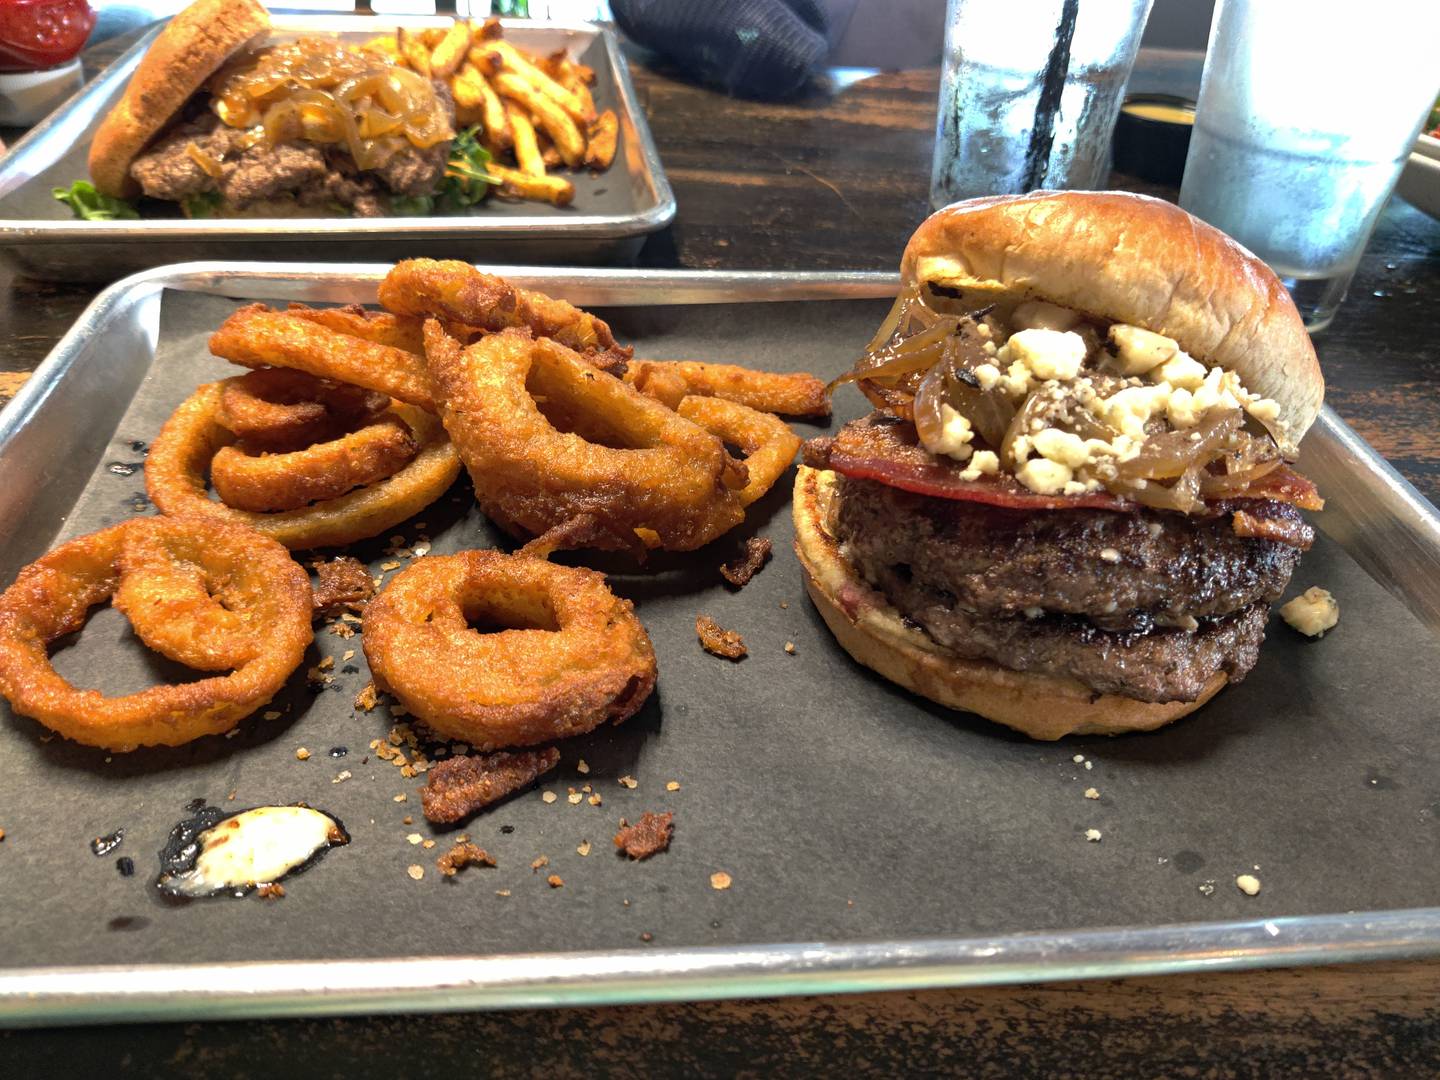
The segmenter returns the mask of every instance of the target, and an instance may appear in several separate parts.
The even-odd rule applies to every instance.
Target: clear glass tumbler
[[[1440,38],[1440,3],[1409,0],[1371,0],[1361,6],[1348,0],[1219,0],[1214,14],[1207,58],[1180,197],[1182,207],[1226,232],[1267,262],[1286,284],[1311,331],[1327,327],[1340,304],[1385,201],[1393,188],[1440,82],[1434,51]]]
[[[931,205],[937,209],[957,200],[989,194],[1022,193],[1038,189],[1093,189],[1103,186],[1110,168],[1110,142],[1151,0],[948,0],[944,59],[931,182]]]

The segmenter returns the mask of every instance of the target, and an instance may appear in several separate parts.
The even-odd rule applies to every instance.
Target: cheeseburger
[[[1322,405],[1323,381],[1312,345],[1289,295],[1267,266],[1220,232],[1161,200],[1120,193],[1042,193],[971,200],[936,213],[920,227],[904,250],[901,295],[849,376],[876,408],[870,415],[808,445],[795,491],[796,546],[814,602],[844,649],[880,674],[940,704],[976,713],[1037,738],[1152,729],[1189,713],[1254,667],[1270,610],[1314,536],[1299,512],[1322,507],[1314,486],[1288,465]]]
[[[394,201],[425,199],[435,194],[443,182],[454,133],[454,108],[447,87],[392,63],[386,56],[331,39],[314,38],[268,43],[270,19],[257,0],[199,0],[173,18],[140,61],[122,97],[95,132],[88,165],[94,186],[102,195],[125,200],[139,195],[179,203],[188,216],[382,215],[398,208]]]

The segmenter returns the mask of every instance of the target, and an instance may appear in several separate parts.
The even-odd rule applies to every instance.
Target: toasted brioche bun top
[[[1032,297],[1171,337],[1195,359],[1235,372],[1250,392],[1277,401],[1288,454],[1315,420],[1323,400],[1324,382],[1313,346],[1286,288],[1263,262],[1223,233],[1168,202],[1137,194],[1117,192],[1045,192],[980,198],[954,204],[933,214],[916,231],[903,253],[902,272],[904,279],[1019,300]]]
[[[155,39],[135,70],[122,97],[96,131],[90,148],[88,168],[96,190],[113,197],[130,199],[140,190],[129,174],[130,165],[225,61],[272,25],[265,7],[255,0],[198,0],[177,14]]]

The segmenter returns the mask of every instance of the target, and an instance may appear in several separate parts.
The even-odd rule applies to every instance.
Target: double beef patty
[[[1219,670],[1238,682],[1255,664],[1270,604],[1283,592],[1301,552],[1278,542],[1236,536],[1228,514],[1204,519],[1146,510],[1128,513],[1089,509],[1029,512],[919,496],[871,481],[841,477],[833,530],[860,575],[889,599],[903,615],[963,658],[993,661],[1009,668],[1073,677],[1095,690],[1150,701],[1193,700]],[[1299,516],[1288,505],[1275,512]]]

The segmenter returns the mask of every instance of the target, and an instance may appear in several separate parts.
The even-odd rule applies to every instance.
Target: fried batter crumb
[[[454,877],[459,870],[471,865],[494,867],[496,863],[495,859],[482,849],[467,840],[456,842],[452,848],[437,859],[437,867],[445,877]]]
[[[793,642],[787,641],[784,646],[784,650],[787,654],[794,655],[796,652],[796,647]]]
[[[749,537],[745,543],[745,549],[736,559],[722,565],[719,570],[723,578],[737,589],[742,588],[757,574],[772,555],[773,545],[769,539],[758,537]]]
[[[359,691],[354,700],[354,706],[358,711],[368,712],[373,710],[378,702],[378,695],[375,685],[372,681]]]
[[[723,871],[717,871],[710,876],[710,881],[712,889],[719,890],[726,890],[730,888],[732,883],[732,879],[730,875]]]
[[[355,558],[348,556],[340,556],[328,562],[322,562],[315,565],[317,580],[314,586],[314,609],[317,615],[326,616],[337,614],[346,608],[360,610],[374,594],[374,584],[365,565]]]
[[[583,840],[576,848],[577,854],[584,856],[589,856],[591,849],[591,843],[587,840]]]
[[[0,827],[0,841],[3,841],[5,839],[6,833],[4,829]]]
[[[666,783],[665,787],[666,791],[673,792],[681,790],[681,785],[678,781],[672,780]]]
[[[659,814],[647,810],[633,826],[621,818],[621,826],[614,838],[615,847],[634,860],[643,860],[668,849],[673,833],[673,812],[669,811]]]
[[[633,776],[627,775],[619,778],[617,782],[628,789],[634,789],[638,786],[638,782]]]
[[[700,643],[704,649],[714,655],[736,661],[745,657],[748,651],[741,635],[737,632],[721,628],[710,616],[702,614],[696,618],[696,630]]]
[[[557,801],[558,795],[553,791],[548,790],[542,793],[542,801],[547,804],[551,804]]]
[[[271,900],[283,898],[285,895],[285,889],[280,883],[276,882],[260,884],[256,891],[257,898]]]
[[[433,822],[454,823],[532,782],[558,765],[561,753],[553,747],[540,750],[496,753],[449,758],[429,769],[422,797],[424,815]]]
[[[302,746],[297,748],[295,752],[295,758],[300,761],[308,760],[311,755],[309,750],[305,747]]]
[[[530,864],[532,872],[536,872],[541,868],[548,866],[549,862],[548,857],[544,855],[540,855]]]
[[[564,883],[562,878],[558,875],[552,874],[547,877],[547,884],[553,889],[563,887]]]
[[[411,864],[407,869],[408,876],[417,881],[422,880],[424,873],[424,868],[417,864]]]

